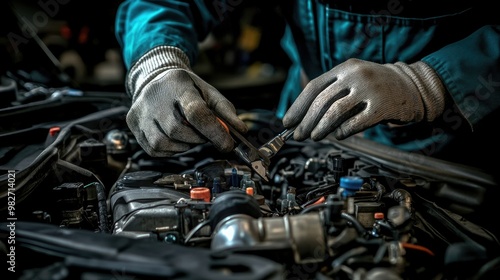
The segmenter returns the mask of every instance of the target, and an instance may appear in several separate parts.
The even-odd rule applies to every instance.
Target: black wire
[[[366,231],[366,230],[360,222],[353,216],[349,214],[343,212],[342,214],[341,212],[341,217],[350,223],[356,230],[359,234],[364,235]],[[328,205],[326,204],[317,204],[319,205],[314,205],[306,208],[302,210],[299,214],[303,214],[324,208]]]
[[[313,204],[319,201],[323,196],[319,196],[319,197],[314,198],[306,202],[301,205],[301,208],[305,208],[312,204]]]
[[[360,235],[364,235],[366,231],[366,230],[360,222],[353,216],[349,214],[345,213],[341,213],[341,217],[349,222],[357,231]]]
[[[322,186],[314,189],[310,191],[306,194],[306,200],[309,200],[314,199],[310,197],[317,193],[332,191],[335,191],[333,190],[329,190],[331,189],[336,185],[329,185]]]
[[[196,226],[187,234],[185,238],[184,243],[187,244],[194,235],[200,230],[204,227],[208,225],[210,222],[210,220],[205,220],[205,221],[201,223]]]
[[[161,201],[155,201],[158,202],[162,202],[160,203],[150,206],[138,208],[131,211],[130,212],[123,215],[116,219],[116,221],[127,218],[136,213],[143,210],[151,209],[156,208],[162,206],[167,206],[174,207],[172,206],[176,203],[172,202],[168,203],[163,203],[163,201],[167,200],[170,201],[169,199],[164,199]]]
[[[312,211],[318,210],[326,207],[328,205],[324,204],[317,204],[319,205],[314,205],[306,208],[304,209],[300,212],[299,211],[299,215],[311,212]]]
[[[191,238],[190,241],[192,243],[199,243],[197,244],[204,242],[210,241],[213,238],[209,237],[198,237],[194,238]]]
[[[368,251],[365,247],[357,247],[350,250],[338,257],[333,261],[331,265],[333,269],[332,270],[333,274],[339,271],[342,264],[350,258],[356,256],[360,255]]]
[[[272,169],[270,173],[272,179],[275,175],[278,170],[279,166],[287,162],[287,158],[281,158],[275,165],[273,169]],[[275,184],[273,184],[271,185],[270,196],[270,201],[274,203],[274,190]]]
[[[498,257],[496,258],[491,260],[485,264],[481,267],[479,273],[472,279],[476,280],[485,279],[489,279],[488,276],[493,276],[492,272],[500,270],[500,257]]]
[[[105,189],[103,185],[99,182],[95,182],[93,183],[96,189],[98,204],[98,210],[99,224],[98,224],[100,232],[107,233],[111,232],[110,231],[108,224],[107,202]]]

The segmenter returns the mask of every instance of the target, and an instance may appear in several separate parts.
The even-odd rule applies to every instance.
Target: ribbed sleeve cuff
[[[424,120],[428,121],[432,121],[439,117],[444,111],[447,93],[443,84],[436,72],[430,66],[423,62],[419,61],[408,65],[400,62],[396,63],[406,74],[410,76],[412,80],[416,85],[420,93],[424,107]]]
[[[183,69],[191,71],[189,59],[187,55],[179,48],[171,46],[160,46],[151,50],[141,57],[133,66],[128,73],[126,79],[126,90],[129,95],[134,100],[146,85],[159,74],[168,69]]]

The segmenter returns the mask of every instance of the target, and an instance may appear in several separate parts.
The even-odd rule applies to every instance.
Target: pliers
[[[230,125],[219,117],[219,121],[223,123],[233,137],[235,145],[234,151],[239,158],[256,173],[268,183],[270,180],[269,170],[270,162],[270,158],[276,155],[276,154],[290,137],[293,135],[295,128],[287,129],[282,132],[258,148],[257,148],[235,129]]]

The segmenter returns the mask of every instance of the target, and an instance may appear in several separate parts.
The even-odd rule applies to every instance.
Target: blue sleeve
[[[174,46],[183,50],[190,59],[191,65],[195,62],[198,51],[198,42],[203,40],[214,26],[220,22],[230,12],[240,6],[243,0],[126,0],[118,7],[115,24],[115,34],[122,49],[124,62],[128,70],[144,54],[155,47],[162,45]]]
[[[461,113],[467,120],[472,128],[482,119],[500,107],[500,26],[486,26],[481,28],[466,38],[443,48],[436,52],[425,57],[423,61],[427,63],[437,71]]]

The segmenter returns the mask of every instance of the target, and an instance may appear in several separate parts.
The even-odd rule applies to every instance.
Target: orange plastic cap
[[[379,220],[384,219],[384,213],[380,212],[376,212],[375,214],[374,212],[374,219]]]
[[[210,202],[211,195],[209,189],[204,187],[197,187],[190,190],[190,198],[194,200],[202,200],[206,202]]]
[[[246,190],[246,194],[247,194],[251,196],[255,195],[254,194],[254,189],[251,187],[247,187]]]

